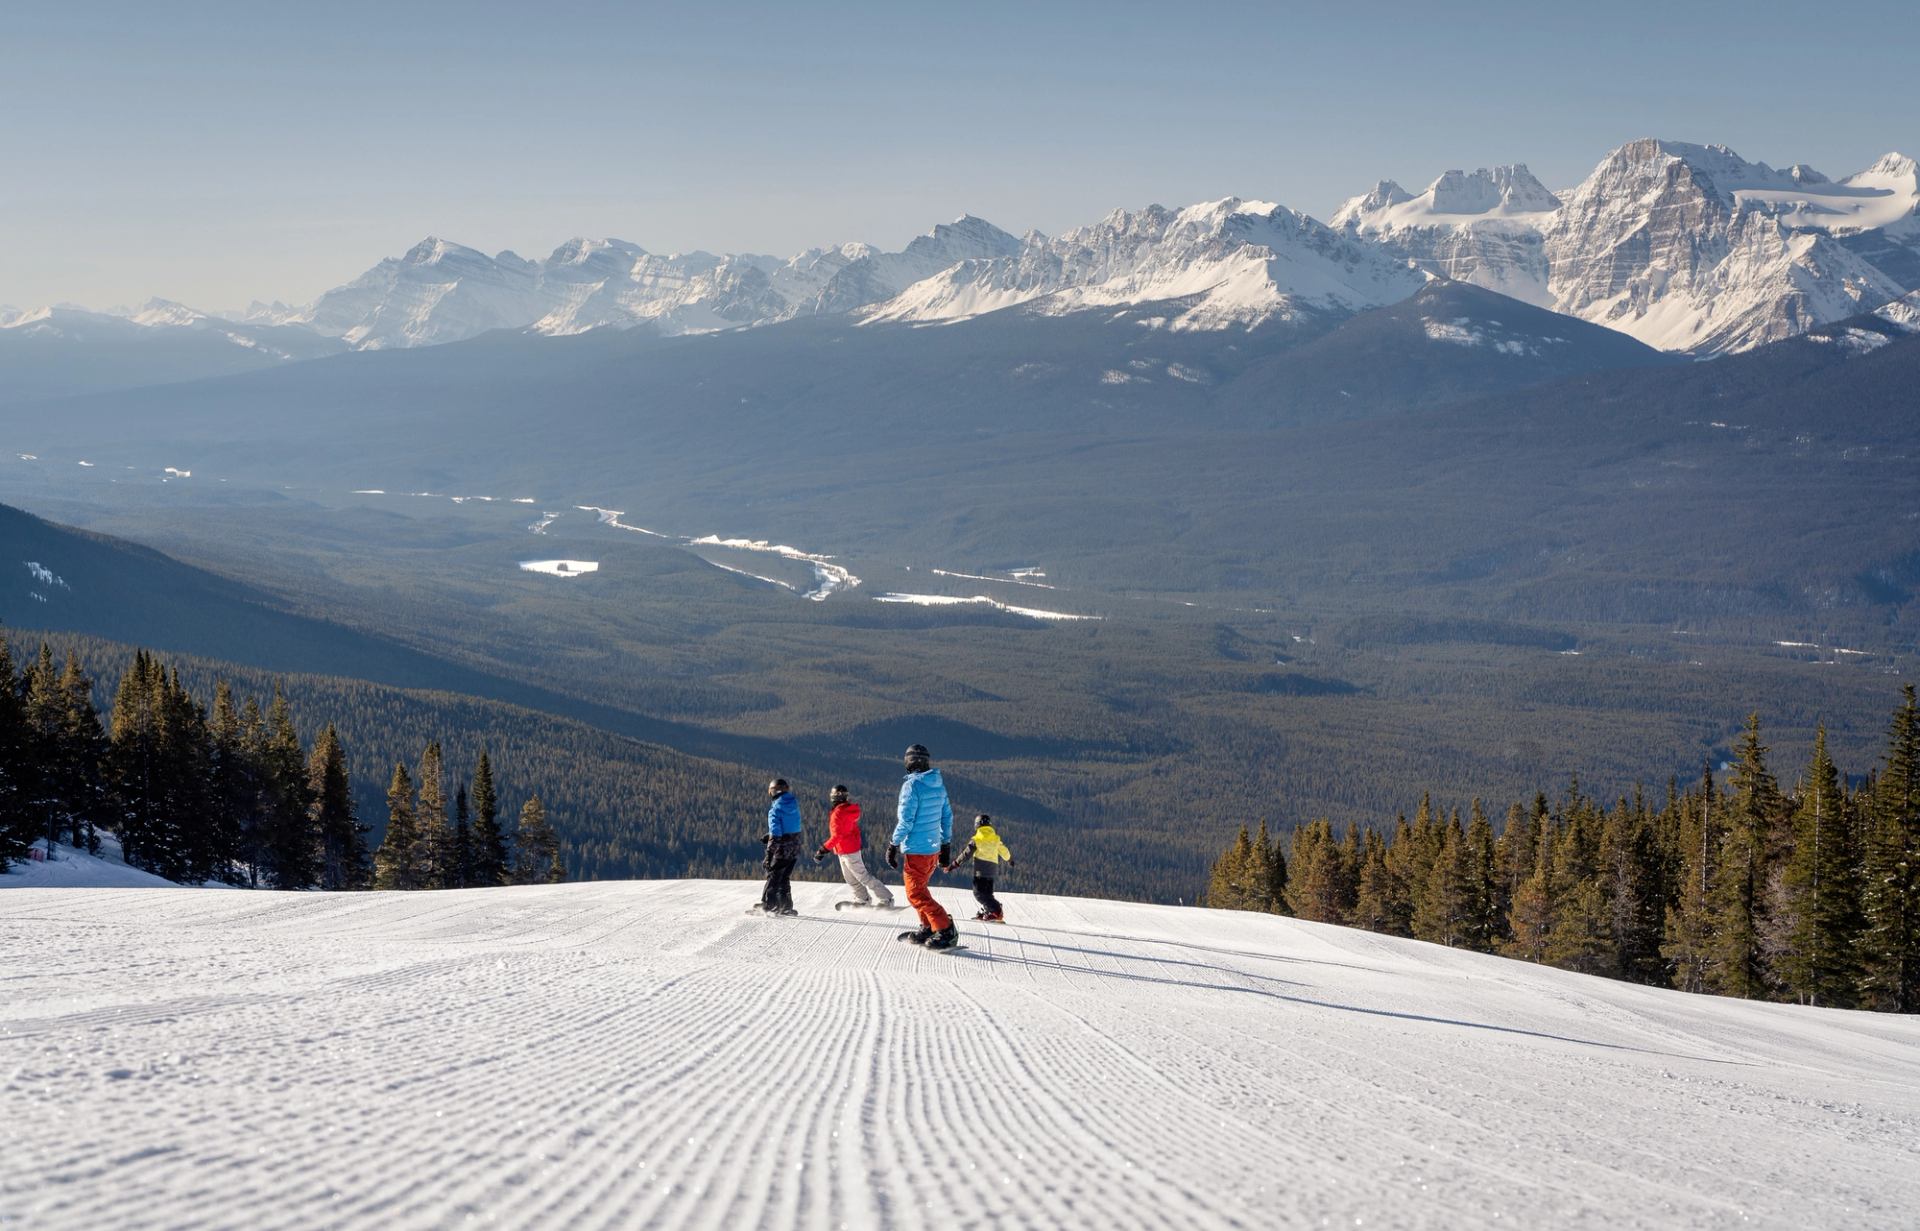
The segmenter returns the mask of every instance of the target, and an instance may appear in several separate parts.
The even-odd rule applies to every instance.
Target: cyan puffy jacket
[[[768,811],[768,832],[771,837],[778,837],[785,834],[799,834],[802,830],[801,812],[792,792],[786,792],[774,799]]]
[[[890,840],[905,853],[919,855],[937,854],[941,846],[951,843],[953,812],[939,769],[930,769],[923,772],[908,774],[903,782],[897,812],[898,822]]]

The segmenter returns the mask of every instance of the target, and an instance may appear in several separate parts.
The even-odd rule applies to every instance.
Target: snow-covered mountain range
[[[1724,147],[1641,139],[1611,152],[1582,184],[1561,194],[1550,193],[1522,165],[1444,175],[1416,196],[1388,180],[1342,206],[1333,224],[1347,234],[1370,239],[1428,271],[1466,281],[1625,332],[1660,349],[1712,354],[1748,349],[1880,306],[1920,286],[1920,179],[1914,160],[1894,153],[1838,183],[1803,165],[1781,170],[1746,161]]]
[[[854,242],[783,258],[755,254],[655,253],[623,240],[574,238],[539,260],[482,252],[432,236],[303,307],[255,303],[235,325],[160,300],[122,318],[147,328],[220,328],[239,346],[263,344],[251,330],[301,331],[357,349],[426,346],[508,328],[560,335],[613,326],[680,335],[769,324],[804,316],[851,314],[866,322],[940,323],[1013,307],[1050,314],[1127,307],[1145,324],[1180,330],[1246,329],[1272,322],[1339,318],[1406,299],[1431,275],[1459,280],[1621,331],[1661,349],[1711,355],[1744,350],[1885,305],[1920,290],[1920,169],[1896,153],[1837,183],[1803,165],[1779,171],[1721,147],[1644,139],[1614,149],[1579,186],[1552,192],[1522,165],[1444,173],[1417,194],[1388,179],[1343,204],[1328,226],[1282,205],[1231,198],[1186,207],[1125,210],[1058,236],[1015,236],[971,215],[934,228],[894,253]],[[0,332],[45,326],[47,312],[0,312]]]

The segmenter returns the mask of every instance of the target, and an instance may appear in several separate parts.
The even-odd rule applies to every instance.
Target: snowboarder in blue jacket
[[[796,915],[789,881],[802,849],[802,821],[798,803],[784,779],[776,778],[768,784],[769,807],[767,817],[767,834],[761,839],[766,846],[762,864],[767,874],[759,909],[770,915]]]

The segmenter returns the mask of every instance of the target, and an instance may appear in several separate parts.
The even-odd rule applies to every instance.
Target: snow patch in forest
[[[621,520],[625,515],[623,511],[612,510],[596,506],[575,506],[578,510],[593,513],[598,517],[600,523],[613,528],[630,531],[651,537],[672,540],[674,536],[649,529],[625,523]]]
[[[48,587],[56,587],[69,590],[71,589],[67,582],[40,563],[35,561],[24,561],[25,565],[30,575],[37,584]]]
[[[542,560],[519,562],[519,568],[524,571],[554,576],[572,578],[599,571],[600,565],[597,561],[567,560]]]
[[[178,478],[182,479],[191,478],[193,472],[189,469],[183,469],[172,467],[166,467],[162,473],[172,478]]]
[[[383,489],[357,489],[351,494],[362,495],[384,495],[388,493]]]
[[[1006,577],[997,577],[965,573],[934,568],[930,571],[940,576],[1026,586],[1036,588],[1055,590],[1056,586],[1030,579],[1032,575],[1046,576],[1036,570],[1013,571]]]
[[[77,465],[84,468],[95,468],[95,463],[87,460],[79,460]]]
[[[549,527],[563,514],[553,511],[543,511],[539,520],[529,525],[528,529],[533,533],[543,535],[547,533]]]
[[[1011,605],[983,595],[965,597],[941,595],[911,594],[891,592],[875,596],[875,601],[886,603],[907,604],[935,607],[973,605],[981,605],[1005,612],[1041,620],[1078,621],[1096,621],[1105,618],[1101,616],[1057,612]]]
[[[693,546],[706,546],[769,554],[808,563],[814,573],[815,587],[803,595],[810,600],[823,601],[835,592],[859,587],[863,580],[833,561],[834,557],[806,552],[790,546],[759,540],[720,537],[710,534],[687,540]]]

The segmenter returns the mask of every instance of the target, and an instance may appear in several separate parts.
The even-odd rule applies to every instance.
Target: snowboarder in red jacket
[[[829,853],[837,856],[844,881],[853,895],[853,904],[891,909],[894,905],[891,892],[867,870],[863,853],[860,823],[862,812],[860,805],[851,801],[848,787],[836,784],[830,794],[831,809],[829,838],[814,852],[815,863],[823,863]]]

